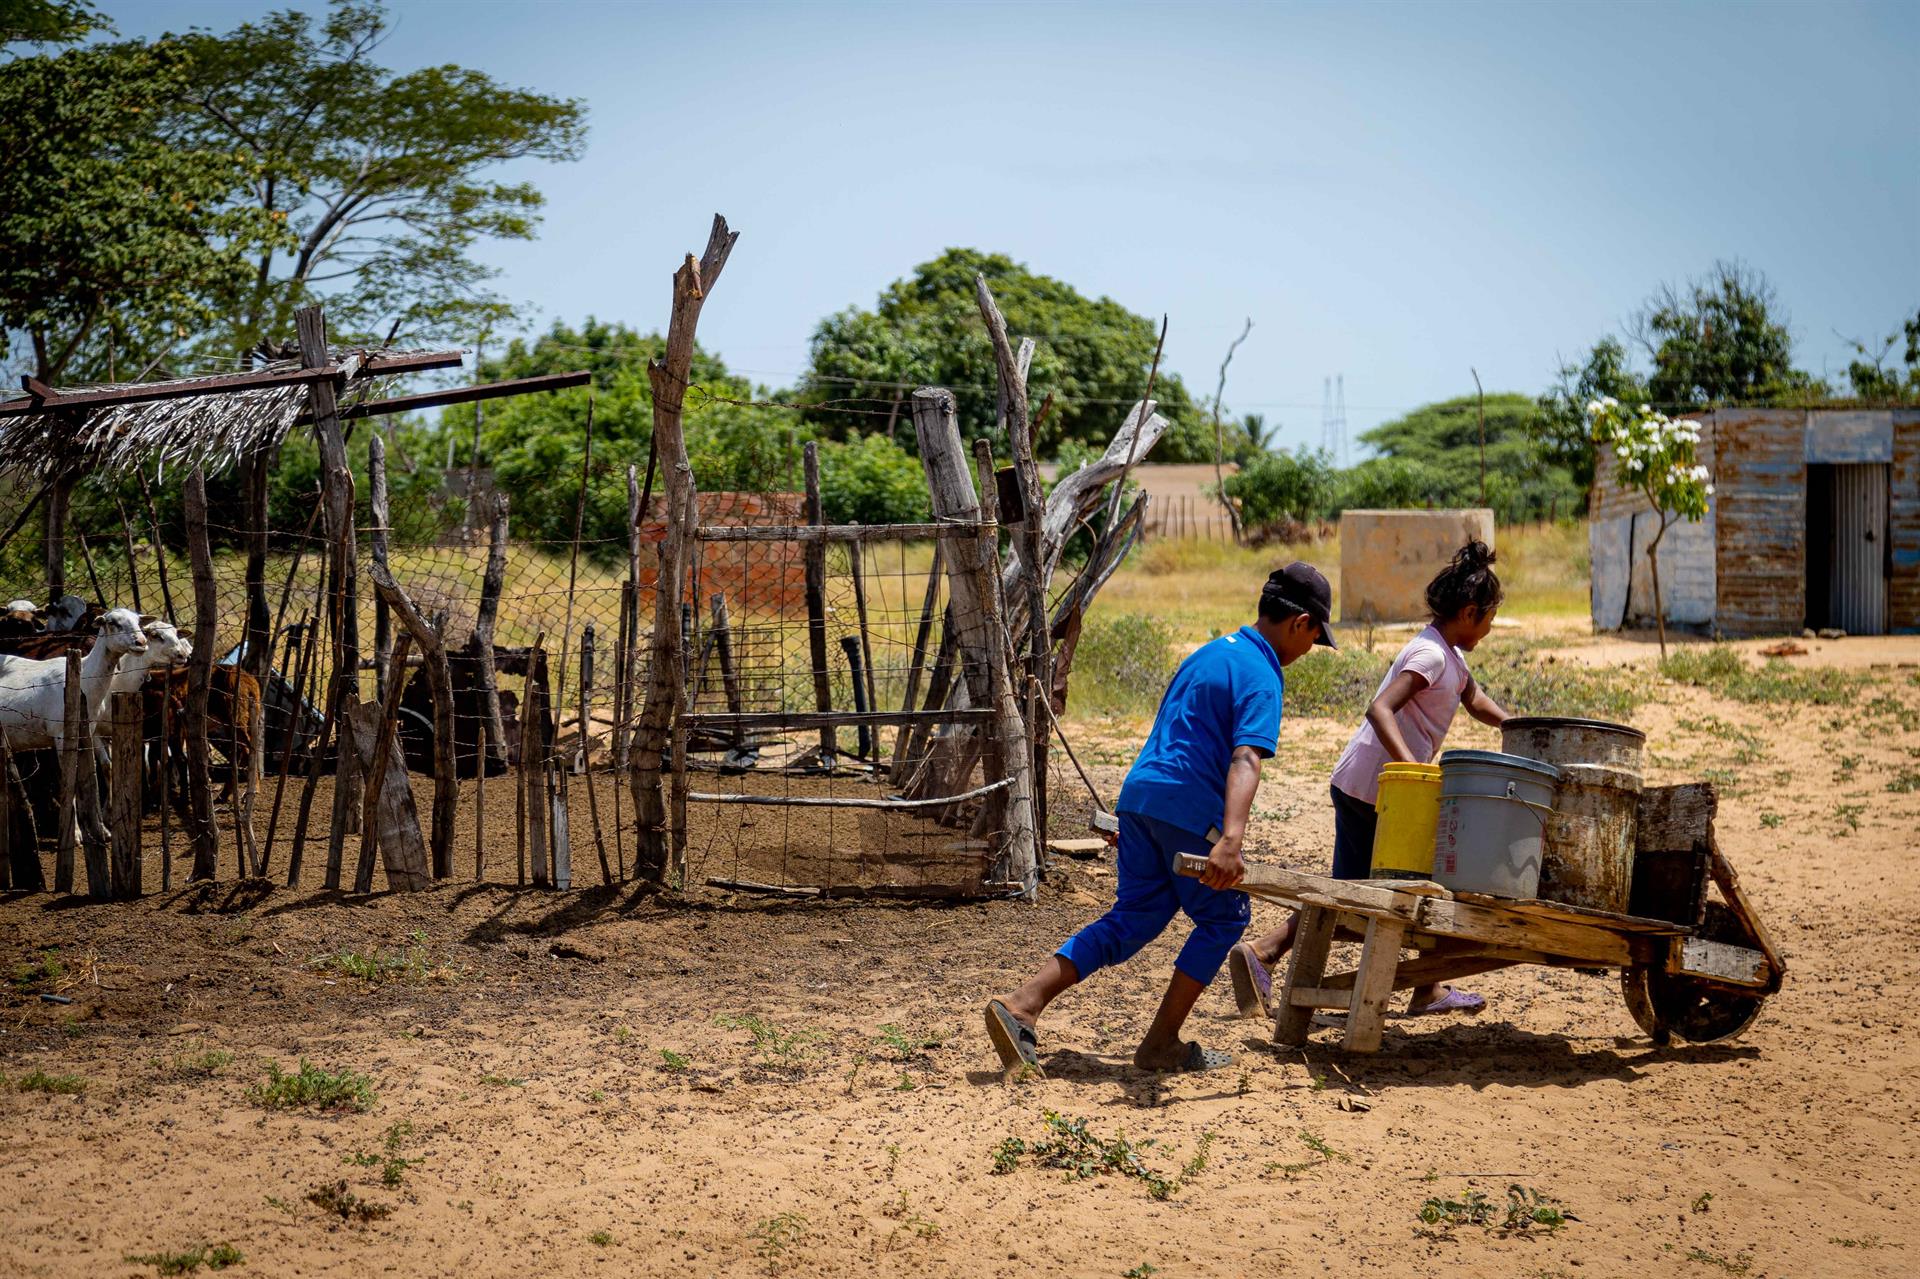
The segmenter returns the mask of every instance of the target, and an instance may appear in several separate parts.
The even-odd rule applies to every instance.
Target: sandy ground
[[[254,882],[191,886],[113,907],[19,893],[0,900],[0,1074],[0,1275],[151,1275],[128,1258],[215,1242],[239,1248],[245,1275],[749,1274],[1591,1276],[1908,1276],[1920,1260],[1916,1161],[1920,892],[1909,866],[1920,806],[1920,690],[1900,663],[1920,660],[1920,641],[1876,641],[1852,706],[1754,706],[1665,685],[1644,711],[1656,782],[1722,776],[1721,839],[1788,954],[1789,982],[1738,1043],[1655,1051],[1635,1027],[1610,979],[1521,968],[1476,980],[1492,1006],[1473,1020],[1392,1020],[1378,1058],[1346,1058],[1324,1028],[1305,1052],[1275,1051],[1262,1024],[1231,1021],[1224,981],[1204,997],[1193,1029],[1238,1060],[1215,1075],[1151,1078],[1126,1064],[1185,929],[1063,998],[1043,1026],[1046,1080],[1004,1083],[978,1028],[978,1008],[1110,899],[1109,861],[1060,863],[1036,906],[772,902],[707,893],[687,904],[611,887],[558,894],[457,881],[419,895],[354,899]],[[1331,836],[1324,771],[1347,725],[1294,719],[1260,794],[1255,856],[1318,870]],[[1148,1167],[1181,1183],[1162,1201],[1136,1178],[993,1166],[1005,1138],[1039,1139],[1048,1110],[1133,1141]],[[366,1113],[264,1110],[247,1098],[267,1061],[291,1068],[301,1059],[367,1074],[377,1095]],[[1479,1190],[1502,1204],[1511,1183],[1556,1199],[1574,1219],[1555,1232],[1423,1227],[1422,1202]],[[338,1181],[391,1213],[365,1224],[330,1215],[304,1197]],[[326,958],[347,951],[393,962],[383,981],[359,980]],[[74,1096],[18,1090],[36,1072],[84,1081]],[[1099,776],[1117,782],[1122,746],[1109,744]],[[1489,744],[1477,727],[1450,744]]]

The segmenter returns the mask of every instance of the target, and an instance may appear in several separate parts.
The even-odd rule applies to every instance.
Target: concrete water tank
[[[1426,619],[1425,587],[1466,541],[1478,539],[1494,547],[1494,517],[1491,509],[1456,509],[1448,510],[1348,510],[1340,518],[1341,552],[1338,619],[1343,622],[1404,622]]]

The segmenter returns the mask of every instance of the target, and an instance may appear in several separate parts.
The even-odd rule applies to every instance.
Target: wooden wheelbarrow
[[[1349,881],[1266,866],[1250,866],[1240,889],[1302,911],[1283,985],[1275,992],[1277,1043],[1304,1044],[1316,1009],[1339,1009],[1347,1014],[1343,1046],[1347,1051],[1373,1053],[1380,1047],[1387,1004],[1395,991],[1523,964],[1618,971],[1628,1010],[1658,1045],[1666,1045],[1675,1034],[1693,1043],[1731,1039],[1744,1031],[1785,976],[1785,966],[1716,842],[1712,826],[1717,802],[1710,784],[1649,788],[1640,800],[1631,914],[1616,914],[1553,902],[1456,893],[1427,881],[1381,880]],[[1325,972],[1336,928],[1360,933],[1365,943],[1357,969],[1332,975]],[[1177,871],[1198,877],[1205,859],[1181,855]],[[1708,883],[1719,889],[1719,900],[1708,900]]]

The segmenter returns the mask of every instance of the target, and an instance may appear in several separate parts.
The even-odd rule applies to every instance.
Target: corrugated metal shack
[[[1715,491],[1703,522],[1672,524],[1660,547],[1662,597],[1668,623],[1734,636],[1794,633],[1806,626],[1866,634],[1920,631],[1920,409],[1719,409],[1692,415],[1703,427],[1697,458],[1711,473]],[[1591,610],[1596,630],[1653,622],[1653,594],[1644,552],[1659,523],[1643,500],[1616,483],[1610,458],[1603,457],[1590,498]]]

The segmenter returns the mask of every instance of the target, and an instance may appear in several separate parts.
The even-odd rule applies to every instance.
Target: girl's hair
[[[1499,605],[1503,599],[1503,588],[1492,568],[1496,558],[1494,551],[1481,541],[1471,540],[1458,550],[1449,564],[1426,586],[1426,602],[1435,621],[1448,621],[1471,605],[1484,613]]]

